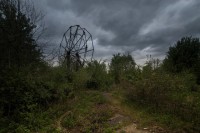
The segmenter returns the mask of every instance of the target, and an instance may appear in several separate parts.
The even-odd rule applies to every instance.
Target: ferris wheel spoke
[[[66,47],[69,48],[69,42],[65,34],[64,37],[66,43]]]
[[[80,41],[82,41],[83,35],[83,33],[77,42],[76,42],[72,48],[73,49],[76,45],[77,47],[77,43]]]
[[[73,39],[72,43],[73,42],[74,42],[76,35],[77,37],[78,27],[76,27],[76,29]]]
[[[79,53],[80,54],[87,53],[94,50],[91,50],[93,49],[86,51]]]

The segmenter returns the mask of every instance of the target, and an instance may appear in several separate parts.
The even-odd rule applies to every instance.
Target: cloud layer
[[[45,14],[45,21],[47,29],[47,39],[51,40],[54,45],[58,45],[61,40],[63,34],[69,26],[78,24],[87,29],[93,36],[95,44],[95,58],[111,59],[113,53],[114,54],[120,52],[130,52],[134,57],[137,63],[142,64],[145,60],[147,54],[151,54],[154,58],[163,58],[170,45],[171,45],[183,36],[192,36],[199,37],[200,33],[200,0],[136,0],[56,0],[36,0],[36,7],[40,8]]]

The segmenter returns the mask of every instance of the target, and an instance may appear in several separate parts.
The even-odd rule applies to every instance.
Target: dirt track
[[[124,122],[129,123],[128,125],[123,127],[115,132],[120,133],[148,133],[147,129],[146,128],[143,130],[137,128],[137,125],[131,117],[132,116],[128,116],[130,115],[124,113],[123,109],[119,106],[120,102],[115,98],[113,97],[111,93],[103,93],[104,96],[108,101],[115,109],[116,110],[116,114],[110,119],[112,122],[113,123],[120,123]]]

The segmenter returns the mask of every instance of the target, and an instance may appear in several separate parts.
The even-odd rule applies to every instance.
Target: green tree
[[[26,14],[22,13],[20,9],[20,4],[19,2],[18,4],[16,0],[0,0],[0,39],[1,37],[0,44],[0,67],[2,71],[6,68],[11,68],[13,69],[15,67],[19,69],[19,68],[36,63],[40,62],[41,56],[42,55],[38,46],[36,42],[33,38],[33,32],[36,27],[37,26],[32,23],[30,18],[27,18]]]
[[[115,80],[115,82],[119,83],[120,81],[127,73],[128,72],[133,69],[135,69],[135,66],[136,64],[134,60],[130,54],[123,54],[117,53],[119,54],[114,54],[112,60],[111,58],[110,71],[113,76]]]
[[[171,72],[179,73],[185,71],[189,71],[196,75],[197,79],[197,83],[200,84],[200,42],[199,38],[185,37],[181,38],[183,39],[177,41],[177,43],[173,46],[170,47],[168,53],[167,51],[167,56],[164,61],[163,64],[164,68]]]
[[[40,65],[37,64],[43,64],[41,58],[42,54],[36,42],[33,37],[34,31],[36,27],[31,21],[32,20],[25,15],[20,9],[20,4],[22,3],[17,3],[17,0],[0,0],[0,104],[2,111],[3,109],[4,114],[9,115],[13,113],[17,110],[19,111],[22,106],[32,102],[38,102],[36,96],[37,91],[38,87],[43,88],[42,85],[36,85],[36,82],[29,81],[27,72],[32,71],[37,72]],[[30,101],[31,97],[35,100]],[[29,100],[24,100],[29,97]],[[33,77],[32,73],[31,78]]]
[[[166,69],[172,72],[181,72],[184,70],[189,70],[193,69],[199,64],[200,56],[200,43],[199,38],[185,37],[181,38],[183,39],[177,41],[175,45],[170,47],[168,53],[167,51],[167,56],[164,61],[164,65]]]
[[[87,83],[87,86],[88,88],[101,89],[109,86],[109,77],[107,73],[106,66],[105,62],[101,62],[101,61],[94,60],[94,61],[89,62],[86,68],[88,73],[89,73],[90,77],[90,79]]]

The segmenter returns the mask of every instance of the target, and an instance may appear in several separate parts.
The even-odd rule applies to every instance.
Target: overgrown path
[[[120,123],[127,120],[128,123],[116,131],[118,133],[124,132],[127,133],[148,133],[147,128],[142,129],[138,129],[137,126],[136,121],[131,118],[130,114],[128,114],[122,106],[119,105],[121,104],[119,99],[115,98],[111,93],[106,93],[108,92],[104,93],[103,94],[103,95],[108,101],[116,110],[115,114],[110,120],[117,122],[115,123]]]
[[[67,133],[67,129],[63,128],[61,124],[61,123],[65,116],[66,118],[67,114],[68,116],[71,111],[67,111],[62,115],[60,116],[56,122],[56,127],[60,132],[65,133],[66,132]]]
[[[70,132],[71,133],[89,132],[102,133],[114,133],[112,132],[121,133],[145,133],[156,132],[144,127],[142,128],[138,126],[138,122],[131,116],[134,114],[130,114],[131,111],[123,107],[121,103],[122,100],[118,97],[117,97],[112,93],[96,91],[83,91],[79,93],[81,94],[77,94],[75,102],[71,103],[71,107],[70,111],[68,110],[56,120],[56,127],[59,132],[64,133]]]

